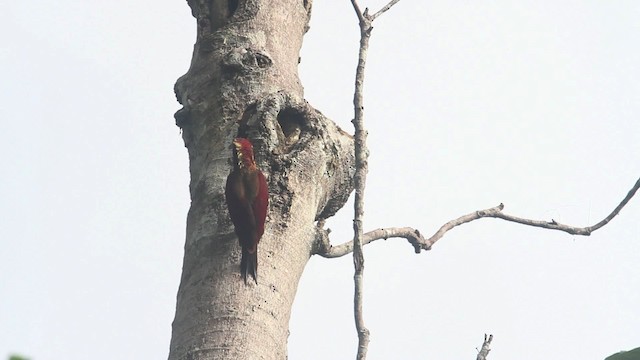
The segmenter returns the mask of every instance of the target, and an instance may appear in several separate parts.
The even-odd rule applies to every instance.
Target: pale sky
[[[174,81],[188,69],[196,26],[185,1],[95,2],[64,0],[56,2],[4,1],[0,6],[0,59],[2,106],[0,205],[0,360],[15,352],[39,360],[166,359],[182,263],[188,196],[188,157],[172,115],[179,107],[172,92]],[[448,220],[504,202],[507,214],[584,226],[598,222],[616,206],[640,175],[640,4],[636,1],[472,1],[422,2],[404,0],[374,23],[365,87],[365,114],[371,152],[365,210],[365,228],[412,226],[429,236]],[[395,238],[365,247],[365,322],[372,335],[367,359],[474,359],[485,332],[495,336],[489,360],[596,359],[640,346],[640,198],[634,198],[618,217],[588,238],[485,218],[452,230],[428,252],[416,255],[406,241]],[[354,359],[357,340],[352,317],[352,259],[312,258],[301,280],[290,323],[289,360]],[[358,27],[348,0],[317,1],[301,55],[300,73],[307,101],[350,132]],[[335,243],[351,238],[351,203],[329,223]],[[360,2],[377,10],[385,1]]]

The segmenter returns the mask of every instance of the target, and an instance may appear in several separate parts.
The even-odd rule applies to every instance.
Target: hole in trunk
[[[304,124],[304,119],[302,115],[298,112],[292,109],[285,109],[280,111],[277,117],[277,120],[283,132],[285,139],[285,145],[289,147],[294,144],[298,141],[302,130],[302,124]]]

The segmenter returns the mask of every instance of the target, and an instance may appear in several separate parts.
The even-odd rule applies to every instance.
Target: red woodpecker
[[[256,166],[251,142],[244,138],[237,138],[233,141],[234,149],[234,167],[227,179],[225,191],[226,200],[230,216],[234,225],[235,231],[242,249],[241,270],[245,283],[247,283],[247,274],[250,273],[257,285],[257,246],[263,234],[269,199],[268,188],[265,176]]]

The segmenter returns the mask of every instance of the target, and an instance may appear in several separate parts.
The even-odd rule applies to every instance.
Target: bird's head
[[[233,142],[235,149],[235,153],[237,156],[237,163],[240,168],[250,168],[255,167],[255,162],[253,152],[253,147],[251,143],[248,139],[244,138],[236,138]]]

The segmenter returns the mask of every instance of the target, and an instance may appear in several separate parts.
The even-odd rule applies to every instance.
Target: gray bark
[[[318,248],[315,222],[332,216],[346,201],[353,188],[354,161],[353,138],[305,102],[297,71],[303,35],[307,31],[311,10],[311,0],[188,0],[197,24],[197,36],[190,68],[176,83],[175,92],[182,107],[175,116],[189,154],[191,207],[188,214],[183,269],[172,332],[169,359],[283,359],[287,357],[288,322],[299,279],[310,256]],[[258,166],[269,179],[270,206],[265,233],[258,247],[258,284],[244,285],[239,272],[240,248],[231,223],[224,198],[224,184],[231,167],[231,140],[237,136],[249,137],[254,145]]]

